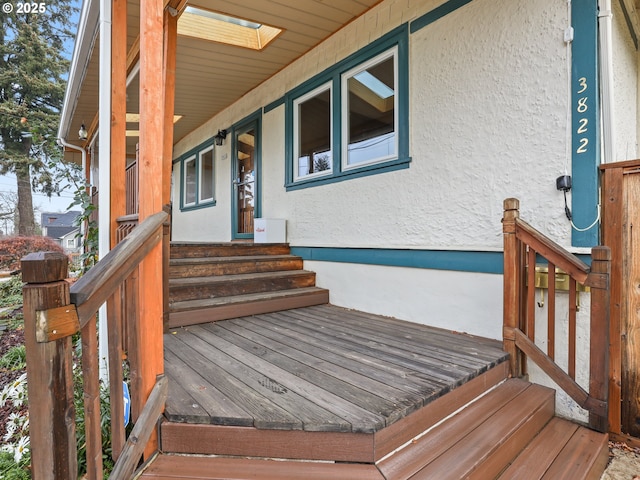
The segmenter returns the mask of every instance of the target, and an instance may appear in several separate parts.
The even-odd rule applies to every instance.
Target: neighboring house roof
[[[52,238],[59,239],[78,229],[77,227],[69,226],[71,227],[63,226],[56,226],[52,227],[48,227],[46,236]]]
[[[41,215],[41,226],[45,229],[49,230],[53,227],[74,227],[74,220],[82,213],[79,211],[68,211],[66,212],[43,212]],[[51,234],[46,236],[52,236]]]

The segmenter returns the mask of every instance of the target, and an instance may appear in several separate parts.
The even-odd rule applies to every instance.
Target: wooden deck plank
[[[509,366],[507,361],[503,363],[433,401],[421,409],[398,421],[381,431],[375,433],[375,461],[380,460],[401,445],[405,444],[453,413],[479,396],[495,387],[506,379],[509,374]]]
[[[580,427],[568,442],[542,478],[544,480],[579,478],[594,480],[599,479],[607,464],[609,451],[608,446],[608,435],[593,431],[583,427]]]
[[[190,456],[179,456],[161,455],[146,469],[141,478],[160,480],[180,479],[187,480],[223,480],[236,479],[273,480],[325,480],[330,478],[356,480],[385,480],[374,465],[345,464],[244,459],[216,458],[209,458]],[[251,471],[250,478],[246,473]]]
[[[407,382],[402,380],[406,373],[382,375],[378,374],[371,374],[372,367],[338,354],[335,349],[324,349],[318,346],[303,341],[299,336],[293,337],[283,334],[283,330],[276,328],[271,324],[264,322],[255,322],[250,319],[230,320],[229,324],[237,328],[242,328],[253,341],[261,342],[265,345],[271,343],[279,352],[284,353],[302,363],[340,378],[349,377],[350,382],[386,398],[393,402],[397,402],[403,399],[409,401],[415,398],[419,398],[424,393],[428,393],[427,389],[421,389],[419,394],[407,393],[415,390],[406,388]],[[229,328],[225,322],[223,328]],[[434,386],[425,382],[429,386]]]
[[[232,387],[228,392],[230,402],[234,402],[251,412],[253,419],[251,425],[257,428],[303,429],[308,421],[307,429],[313,427],[336,431],[347,431],[352,428],[349,424],[330,412],[319,408],[315,404],[307,402],[294,393],[282,388],[278,383],[267,377],[261,372],[249,367],[242,362],[242,356],[235,351],[230,354],[217,344],[213,345],[207,342],[207,333],[200,334],[200,327],[194,326],[179,331],[174,337],[202,356],[206,356],[206,362],[193,366],[201,371],[214,372],[221,382],[228,382]],[[192,355],[190,358],[198,359]]]
[[[481,362],[495,360],[497,355],[504,355],[501,342],[495,340],[481,339],[462,333],[453,332],[431,327],[427,330],[421,326],[410,322],[367,314],[363,312],[323,308],[323,305],[316,308],[310,308],[300,314],[304,314],[317,312],[328,323],[336,323],[341,324],[344,316],[348,314],[350,325],[375,331],[377,335],[397,342],[399,339],[404,347],[414,346],[422,350],[442,352],[454,357],[458,357],[467,361],[474,360]],[[403,332],[399,338],[398,331]]]
[[[438,478],[493,478],[501,471],[489,472],[483,470],[479,476],[475,476],[476,470],[495,453],[502,454],[503,449],[506,456],[502,465],[508,464],[516,455],[508,442],[515,435],[518,441],[525,441],[527,436],[532,437],[552,418],[554,411],[554,401],[553,392],[536,385],[530,385],[521,395],[506,404],[499,410],[493,410],[483,424],[471,430],[466,428],[454,447],[447,450],[410,478],[414,480],[423,480]],[[477,409],[470,409],[477,414]],[[491,467],[497,462],[491,462]]]
[[[165,405],[165,416],[170,420],[178,422],[182,422],[209,423],[210,415],[193,397],[182,385],[180,381],[180,377],[175,375],[175,370],[165,370],[165,374],[169,380],[168,393]],[[176,363],[176,360],[169,350],[165,350],[165,362],[169,362]]]
[[[361,322],[350,312],[344,312],[336,316],[313,314],[310,310],[306,309],[296,313],[294,322],[299,325],[304,323],[304,318],[314,319],[313,325],[321,325],[324,331],[330,329],[338,335],[360,343],[375,346],[379,344],[388,347],[390,352],[399,354],[404,357],[415,357],[414,353],[421,357],[440,360],[442,363],[446,363],[459,370],[474,370],[480,367],[486,367],[487,361],[477,359],[477,352],[467,353],[461,351],[465,345],[458,340],[454,334],[449,334],[450,347],[445,349],[441,347],[443,340],[434,341],[426,337],[424,342],[412,342],[410,336],[403,329],[397,328],[388,335],[381,331],[381,327],[373,322]],[[286,312],[281,313],[290,319],[292,316]],[[495,361],[495,352],[490,358]],[[462,340],[464,335],[458,335]]]
[[[486,367],[488,363],[496,360],[497,352],[502,352],[499,344],[489,349],[480,344],[474,344],[466,335],[440,331],[436,329],[424,330],[415,330],[408,328],[408,322],[401,324],[389,324],[386,319],[360,312],[340,311],[325,309],[315,309],[321,313],[315,314],[312,308],[299,313],[302,317],[307,315],[317,321],[321,319],[324,326],[330,326],[341,332],[349,331],[345,325],[345,318],[348,318],[348,329],[356,329],[357,336],[368,340],[387,344],[396,348],[429,357],[440,357],[456,365],[473,368]]]
[[[178,329],[166,336],[167,350],[182,357],[182,370],[188,364],[198,376],[205,377],[217,399],[206,407],[198,401],[212,417],[209,422],[229,425],[232,420],[216,412],[215,401],[221,402],[220,411],[224,412],[225,404],[233,404],[253,417],[253,426],[260,428],[369,433],[378,432],[484,372],[506,358],[499,343],[369,314],[327,305],[257,315]],[[188,409],[173,408],[175,418],[183,418]],[[186,422],[202,422],[202,415]],[[181,395],[188,401],[184,387]],[[246,414],[240,422],[247,424]]]
[[[194,357],[191,349],[186,349],[178,342],[165,342],[165,358],[168,363],[166,370],[172,382],[180,386],[182,390],[189,392],[192,399],[208,413],[210,422],[227,425],[227,424],[251,426],[255,423],[252,414],[238,406],[232,397],[217,389],[227,379],[223,379],[218,375],[212,375],[209,365],[202,365],[200,359]],[[207,374],[206,380],[196,369],[201,366],[205,369],[200,372]],[[173,405],[176,400],[170,399],[169,405]],[[167,414],[171,416],[171,409]],[[215,378],[221,381],[216,383]],[[194,417],[189,421],[195,421]]]
[[[232,322],[226,322],[217,326],[221,329],[216,331],[222,335],[221,330],[226,330],[235,338],[224,337],[241,347],[250,350],[260,351],[261,358],[313,384],[337,393],[342,398],[369,411],[381,414],[385,419],[385,425],[403,417],[422,406],[422,398],[416,396],[412,399],[404,398],[399,390],[388,387],[380,382],[372,381],[363,375],[352,372],[322,358],[315,357],[276,341],[268,340],[261,336]]]
[[[479,372],[472,368],[465,368],[443,360],[437,357],[420,357],[378,342],[369,341],[364,337],[357,336],[346,331],[339,334],[332,334],[330,329],[325,329],[325,333],[312,327],[309,323],[295,315],[288,315],[289,312],[279,312],[275,314],[268,314],[269,321],[298,332],[303,336],[317,342],[321,345],[331,345],[346,352],[357,359],[376,357],[372,360],[384,367],[395,366],[404,368],[414,376],[436,382],[440,381],[443,385],[450,385],[462,380],[472,377]],[[375,356],[371,353],[375,347]]]
[[[379,414],[375,414],[348,402],[331,392],[305,381],[286,371],[265,361],[257,355],[246,351],[236,345],[221,338],[221,328],[215,324],[209,324],[207,330],[199,326],[189,327],[189,331],[196,332],[200,338],[205,339],[238,362],[254,370],[262,377],[255,387],[263,387],[261,391],[269,391],[274,386],[280,398],[287,398],[296,395],[298,399],[305,399],[309,404],[313,404],[325,411],[324,416],[319,418],[310,416],[303,420],[304,428],[310,430],[327,429],[334,425],[333,416],[337,416],[351,425],[351,431],[364,433],[376,431],[385,426],[384,418]],[[240,378],[246,379],[246,371],[236,371]],[[342,428],[344,422],[335,423]]]
[[[490,392],[477,402],[476,408],[469,408],[462,411],[448,423],[444,423],[434,428],[429,434],[418,439],[396,454],[380,461],[377,466],[386,478],[401,479],[407,479],[444,454],[456,444],[463,433],[472,431],[488,419],[498,409],[520,395],[529,387],[525,381],[514,380],[506,383]],[[434,478],[447,478],[435,476]]]
[[[552,419],[542,432],[529,444],[515,460],[500,476],[500,480],[515,480],[525,478],[541,478],[572,436],[573,436],[578,428],[578,425],[556,417]]]

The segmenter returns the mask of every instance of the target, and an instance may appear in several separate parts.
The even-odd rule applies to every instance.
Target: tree
[[[56,143],[56,133],[66,86],[65,77],[70,63],[64,56],[64,42],[73,36],[70,29],[75,8],[71,0],[59,0],[55,2],[31,3],[5,3],[0,18],[0,174],[15,173],[17,180],[18,235],[32,235],[36,232],[32,200],[32,189],[50,195],[59,192],[59,184],[50,164],[61,161],[61,152]],[[25,11],[11,10],[7,5],[12,7],[23,6]],[[27,6],[31,7],[26,14]]]
[[[5,235],[10,235],[15,228],[17,216],[17,195],[13,192],[0,192],[0,236]]]

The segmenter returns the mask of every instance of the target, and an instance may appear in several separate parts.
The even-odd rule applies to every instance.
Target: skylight
[[[273,27],[236,17],[207,10],[194,6],[188,6],[182,14],[178,22],[178,34],[184,36],[206,40],[224,44],[259,50],[264,48],[282,32],[280,28]]]
[[[365,70],[355,75],[354,74],[354,78],[373,92],[380,98],[385,99],[392,97],[394,94],[394,90],[389,87],[377,78]]]

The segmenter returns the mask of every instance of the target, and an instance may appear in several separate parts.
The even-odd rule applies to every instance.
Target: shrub
[[[14,271],[20,269],[20,260],[29,253],[41,251],[52,251],[64,253],[63,248],[51,238],[40,236],[15,236],[0,239],[0,270],[5,270]]]

